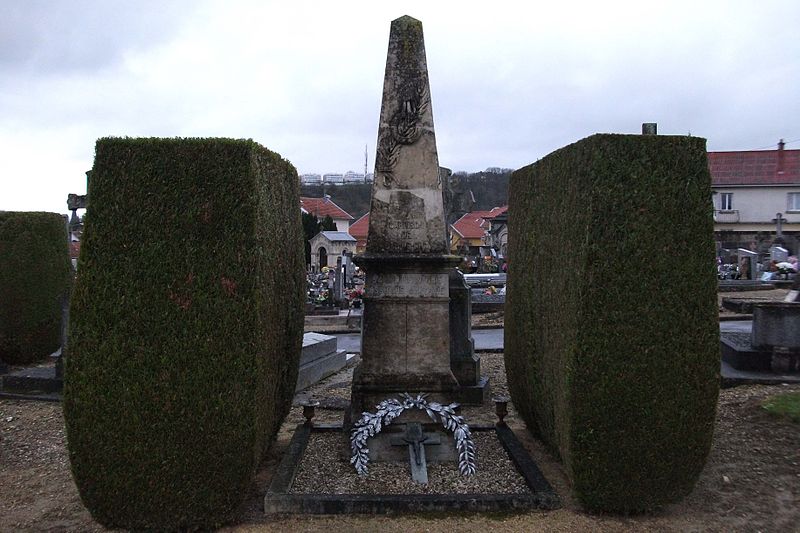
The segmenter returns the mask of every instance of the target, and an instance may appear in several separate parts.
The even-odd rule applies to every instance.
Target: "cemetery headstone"
[[[784,262],[788,260],[788,250],[780,246],[775,245],[770,248],[770,260],[777,262]]]
[[[746,249],[740,248],[738,249],[739,259],[739,265],[740,279],[756,280],[758,274],[757,265],[758,253]]]
[[[392,21],[387,56],[366,253],[355,257],[355,263],[366,270],[361,362],[354,372],[348,425],[358,419],[362,412],[371,411],[380,401],[402,392],[429,393],[432,399],[448,397],[459,388],[450,366],[449,298],[449,272],[460,260],[448,254],[442,196],[422,27],[421,21],[405,16]]]
[[[487,378],[481,376],[480,365],[480,356],[475,354],[471,329],[472,307],[472,297],[471,290],[465,281],[463,274],[456,269],[452,269],[449,276],[450,316],[450,358],[451,368],[461,388],[458,398],[461,403],[472,404],[480,404],[489,397],[489,383]]]
[[[335,276],[334,281],[334,300],[337,305],[342,305],[344,298],[344,273],[343,256],[337,257],[337,263]]]

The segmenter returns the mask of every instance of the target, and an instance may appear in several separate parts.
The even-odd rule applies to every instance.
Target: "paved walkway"
[[[494,329],[489,329],[473,330],[472,335],[475,342],[475,349],[479,351],[502,351],[503,347],[503,337],[504,331],[501,327]],[[338,339],[338,349],[342,349],[349,353],[359,353],[361,348],[361,341],[359,333],[348,333],[344,334],[332,334]]]
[[[723,380],[723,386],[747,383],[800,383],[800,374],[782,375],[765,372],[759,372],[743,371],[735,369],[723,361],[721,365],[721,372]],[[504,331],[501,327],[494,329],[477,329],[472,331],[476,351],[503,351]],[[350,333],[348,334],[336,334],[339,349],[343,349],[349,353],[359,353],[361,345],[360,333]],[[752,327],[752,321],[745,320],[741,321],[725,321],[720,323],[720,332],[735,331],[749,333]]]

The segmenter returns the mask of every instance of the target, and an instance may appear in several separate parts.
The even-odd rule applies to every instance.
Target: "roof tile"
[[[712,184],[716,186],[735,185],[783,185],[800,184],[800,150],[783,150],[721,152],[708,152],[709,169],[712,177]]]
[[[347,220],[352,220],[355,218],[349,214],[328,198],[320,198],[300,197],[301,208],[307,212],[315,215],[319,218],[323,218],[330,215],[332,219]]]

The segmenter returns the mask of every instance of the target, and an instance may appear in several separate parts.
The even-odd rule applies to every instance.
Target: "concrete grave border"
[[[299,424],[270,484],[265,497],[265,514],[388,514],[396,512],[434,512],[453,511],[486,512],[539,509],[557,509],[561,507],[560,500],[533,460],[508,426],[478,426],[470,428],[472,432],[495,431],[499,440],[531,491],[529,495],[515,494],[288,494],[291,487],[312,432],[343,432],[342,424],[313,426]]]

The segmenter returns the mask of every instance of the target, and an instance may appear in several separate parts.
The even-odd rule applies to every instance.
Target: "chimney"
[[[785,143],[783,139],[780,139],[778,144],[777,159],[777,170],[776,168],[778,174],[784,174],[784,160],[785,150],[784,152]]]
[[[642,135],[657,135],[657,123],[643,123],[642,126]]]

